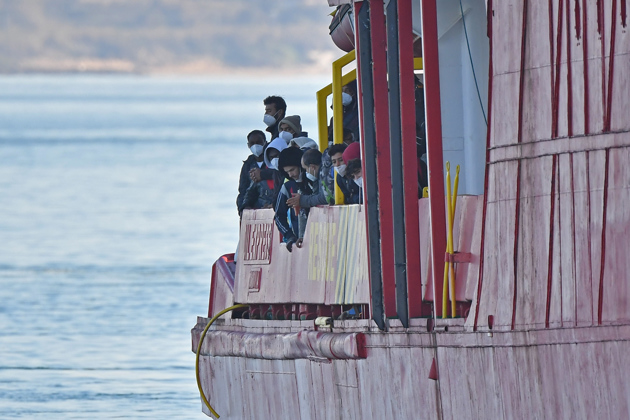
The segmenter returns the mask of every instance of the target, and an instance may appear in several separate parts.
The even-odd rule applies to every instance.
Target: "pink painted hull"
[[[207,356],[200,358],[204,391],[222,419],[454,419],[566,419],[589,418],[624,419],[630,417],[630,367],[630,325],[495,332],[490,337],[486,331],[465,332],[462,320],[444,321],[450,326],[447,332],[427,333],[426,319],[413,319],[411,329],[393,326],[388,333],[380,332],[369,320],[338,321],[334,333],[365,331],[368,354],[366,359],[312,361],[307,359],[283,360]],[[232,320],[216,329],[276,332],[298,331],[313,328],[313,321],[266,321]],[[434,357],[438,362],[439,382],[428,378]],[[193,332],[193,348],[206,321],[202,317]]]

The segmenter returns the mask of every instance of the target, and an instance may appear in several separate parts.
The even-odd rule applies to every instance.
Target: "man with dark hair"
[[[301,160],[303,152],[298,148],[288,147],[279,154],[278,166],[283,177],[288,180],[282,186],[277,197],[275,209],[276,214],[274,220],[279,231],[282,235],[288,251],[292,252],[292,246],[299,238],[299,223],[298,218],[302,209],[298,206],[291,206],[286,202],[295,194],[310,194],[311,190],[305,179],[304,172],[301,165]]]
[[[305,173],[309,187],[312,193],[307,195],[303,194],[295,194],[286,202],[290,206],[298,206],[306,209],[320,205],[328,204],[322,187],[321,186],[321,172],[320,174],[322,153],[315,149],[310,149],[305,151],[301,160],[301,166]]]
[[[332,176],[336,175],[336,182],[344,197],[344,204],[358,204],[358,198],[359,188],[353,181],[345,177],[346,171],[346,164],[344,160],[343,155],[347,147],[344,143],[331,146],[328,150],[331,160],[333,173]]]
[[[267,125],[266,131],[270,133],[272,140],[279,136],[279,122],[285,118],[287,106],[283,98],[279,96],[269,96],[263,100],[265,108],[265,113],[262,121]]]
[[[347,165],[346,175],[349,179],[353,180],[355,184],[359,187],[359,204],[363,203],[363,193],[362,172],[361,159],[351,159]]]
[[[247,146],[252,153],[243,163],[240,175],[237,200],[236,199],[237,208],[240,214],[243,208],[243,202],[247,190],[253,183],[250,177],[249,173],[251,169],[266,167],[263,161],[263,151],[266,145],[266,135],[260,130],[252,130],[247,136]],[[252,208],[258,208],[255,203],[251,203]]]

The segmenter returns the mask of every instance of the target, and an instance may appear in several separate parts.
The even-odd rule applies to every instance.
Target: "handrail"
[[[328,124],[327,101],[328,96],[333,95],[333,144],[339,144],[343,142],[343,115],[342,94],[341,87],[356,79],[356,68],[345,74],[342,74],[343,67],[349,64],[356,59],[355,50],[352,50],[332,63],[332,83],[325,86],[316,93],[317,105],[319,144],[319,149],[323,152],[328,146]],[[335,172],[335,204],[344,204],[344,198],[336,182],[336,178],[337,174]],[[414,60],[414,70],[423,70],[423,57],[416,57]]]

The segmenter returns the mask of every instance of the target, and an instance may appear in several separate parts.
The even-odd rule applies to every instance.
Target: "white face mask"
[[[286,131],[282,131],[279,133],[279,137],[286,141],[288,145],[288,143],[293,139],[293,134],[290,133]]]
[[[272,170],[273,169],[278,169],[278,166],[279,158],[273,158],[270,163],[271,163]]]
[[[335,172],[337,172],[341,177],[345,176],[346,166],[347,165],[343,164],[337,167],[334,167]]]
[[[362,177],[358,177],[360,178],[354,180],[355,184],[359,186],[361,189],[362,187]]]
[[[351,104],[353,99],[351,95],[345,92],[342,92],[342,104],[343,106],[347,106]]]
[[[250,147],[250,151],[257,157],[258,157],[262,154],[263,150],[264,147],[262,145],[258,144],[255,144]]]
[[[318,178],[314,175],[308,172],[307,171],[306,176],[310,181],[316,181],[317,179]]]
[[[263,118],[263,122],[269,127],[275,124],[276,123],[276,119],[275,116],[267,114],[265,114]]]

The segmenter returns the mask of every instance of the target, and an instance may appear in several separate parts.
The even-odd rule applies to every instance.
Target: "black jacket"
[[[243,201],[246,190],[250,187],[251,183],[251,179],[249,175],[250,170],[258,167],[255,156],[252,153],[243,163],[241,170],[240,177],[239,181],[238,194],[236,201],[237,209],[242,209]]]

